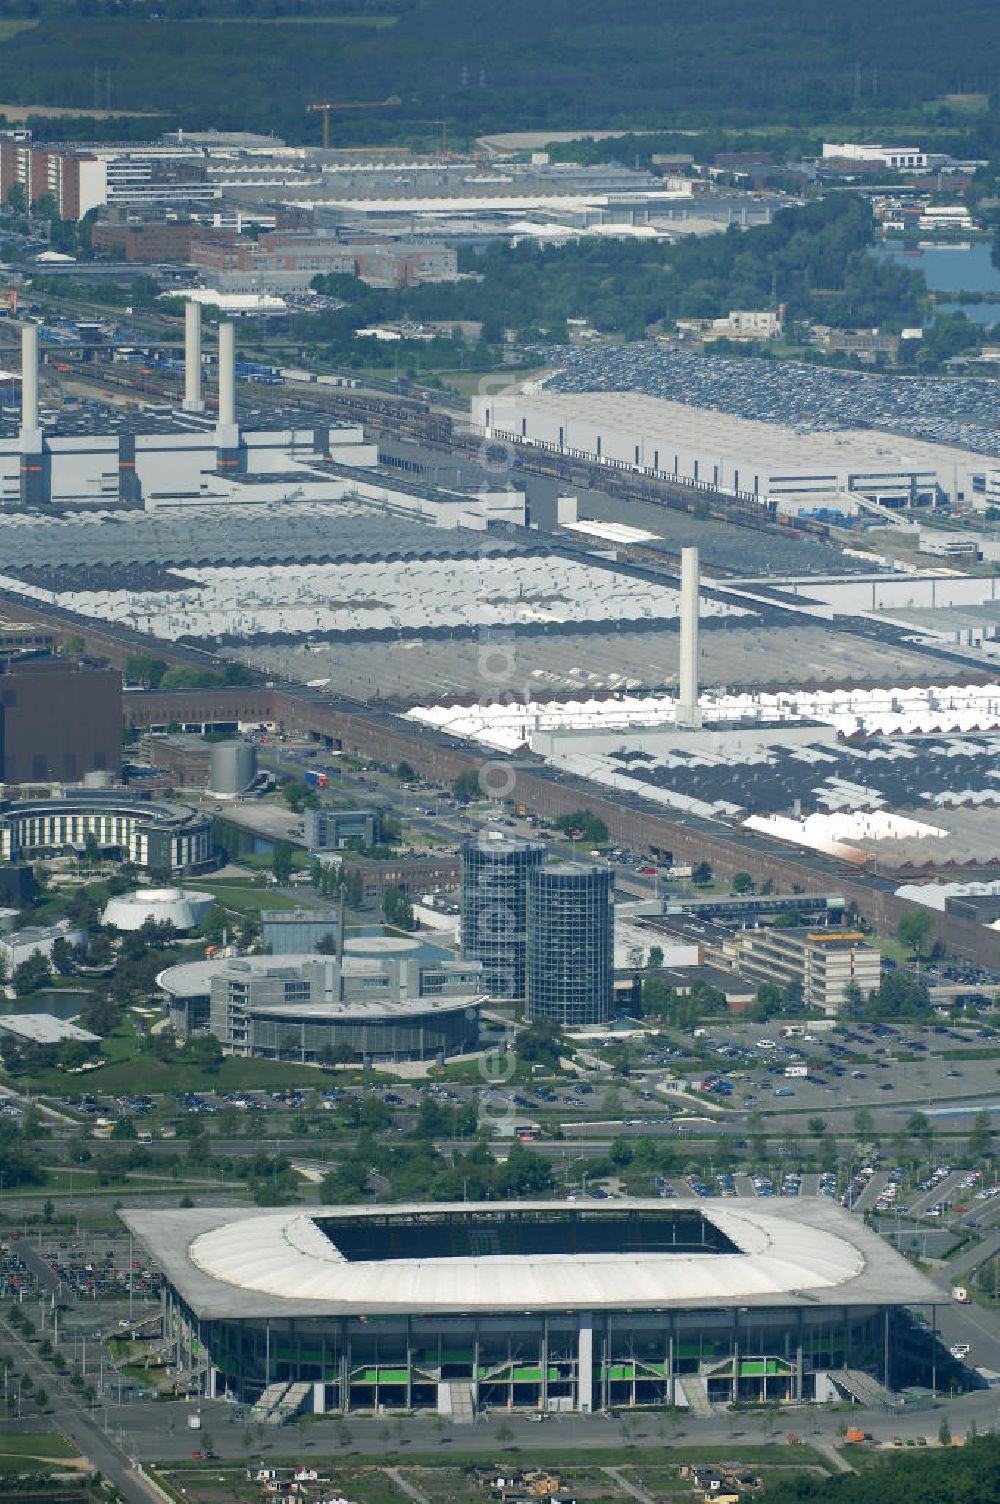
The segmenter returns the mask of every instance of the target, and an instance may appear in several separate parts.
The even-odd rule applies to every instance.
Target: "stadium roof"
[[[350,1261],[336,1248],[336,1219],[486,1216],[539,1213],[592,1218],[633,1212],[664,1217],[663,1201],[613,1201],[600,1206],[570,1207],[552,1202],[362,1206],[266,1211],[251,1209],[127,1210],[123,1219],[160,1263],[168,1280],[199,1317],[225,1319],[293,1316],[627,1310],[730,1306],[896,1305],[941,1303],[943,1295],[857,1218],[819,1198],[766,1207],[672,1202],[668,1213],[697,1214],[738,1248],[736,1252],[510,1254]]]

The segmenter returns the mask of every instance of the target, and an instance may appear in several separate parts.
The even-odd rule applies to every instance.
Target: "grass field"
[[[0,1469],[7,1458],[74,1459],[80,1455],[75,1446],[60,1432],[31,1432],[20,1429],[16,1431],[0,1429]]]
[[[4,41],[22,31],[30,29],[38,24],[36,21],[28,19],[12,19],[10,20],[0,20],[0,41]]]
[[[347,1439],[334,1457],[310,1456],[310,1464],[332,1479],[337,1489],[363,1504],[403,1504],[405,1495],[383,1469],[395,1465],[417,1495],[434,1504],[478,1504],[489,1496],[465,1469],[501,1460],[500,1466],[546,1465],[559,1475],[561,1486],[589,1504],[629,1504],[634,1495],[604,1469],[617,1468],[637,1490],[650,1489],[658,1499],[692,1500],[690,1483],[678,1475],[681,1462],[737,1462],[759,1472],[766,1482],[801,1471],[826,1476],[832,1465],[807,1445],[721,1443],[716,1447],[673,1445],[669,1439],[655,1444],[599,1447],[567,1455],[566,1448],[530,1452],[530,1458],[515,1448],[498,1447],[498,1457],[464,1453],[398,1454],[397,1448],[406,1431],[404,1422],[395,1436],[387,1426],[385,1449],[378,1458],[356,1455]],[[226,1499],[238,1504],[259,1498],[259,1487],[247,1483],[245,1469],[230,1463],[158,1464],[158,1477],[194,1504]],[[652,1428],[659,1423],[653,1416],[636,1417],[632,1424]],[[269,1465],[285,1469],[298,1459],[268,1458]]]
[[[229,882],[224,880],[208,881],[199,879],[184,885],[193,889],[211,892],[222,906],[232,911],[242,913],[256,913],[263,909],[271,910],[292,909],[298,907],[298,899],[278,891],[270,885],[255,886],[251,883]]]

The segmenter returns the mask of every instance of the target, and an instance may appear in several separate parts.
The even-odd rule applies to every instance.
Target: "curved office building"
[[[609,866],[567,862],[537,868],[529,877],[527,898],[526,1013],[530,1021],[545,1019],[567,1029],[605,1022],[610,1017],[613,987],[613,874]]]
[[[461,931],[463,956],[482,965],[482,989],[492,997],[517,999],[525,997],[527,887],[530,874],[541,866],[545,851],[543,843],[512,840],[486,833],[462,843]]]
[[[100,790],[82,787],[67,788],[60,797],[41,800],[0,801],[0,856],[5,861],[17,861],[50,851],[84,850],[91,835],[104,855],[114,854],[137,867],[179,873],[204,870],[214,864],[210,818],[190,806],[146,800],[119,790]]]

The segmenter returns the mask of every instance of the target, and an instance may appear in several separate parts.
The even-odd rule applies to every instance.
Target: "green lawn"
[[[5,1429],[0,1431],[0,1468],[7,1457],[29,1458],[57,1458],[70,1459],[79,1457],[78,1449],[60,1432],[25,1432],[22,1428],[12,1432]]]
[[[224,880],[206,881],[200,879],[184,885],[198,890],[211,892],[222,906],[232,911],[242,913],[256,913],[263,909],[269,910],[292,909],[299,906],[298,899],[269,885],[260,887],[235,881],[231,882]]]
[[[38,25],[38,21],[27,19],[11,19],[9,20],[0,20],[0,41],[4,41],[22,31],[30,29]]]

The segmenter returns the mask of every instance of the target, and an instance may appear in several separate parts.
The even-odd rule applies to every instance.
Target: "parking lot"
[[[922,440],[1000,454],[1000,439],[996,427],[996,389],[994,381],[903,377],[873,373],[842,372],[819,366],[743,357],[736,359],[672,349],[650,341],[621,345],[603,345],[568,351],[562,347],[544,352],[559,371],[545,389],[564,392],[633,391],[753,419],[815,432],[854,427],[875,428]]]

